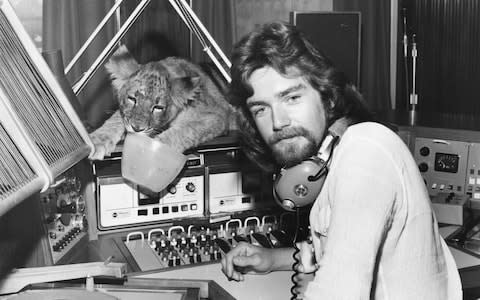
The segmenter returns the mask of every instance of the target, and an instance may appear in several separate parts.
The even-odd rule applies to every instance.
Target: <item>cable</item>
[[[318,174],[308,176],[307,179],[309,181],[316,181],[323,177],[325,177],[328,173],[328,169],[331,158],[332,159],[334,150],[336,145],[340,138],[339,136],[334,136],[332,140],[329,145],[330,149],[326,149],[330,152],[326,161],[324,161],[322,166],[318,172],[316,173]]]
[[[300,223],[300,208],[296,208],[296,227],[295,234],[293,240],[293,245],[294,249],[293,256],[294,263],[292,264],[292,268],[294,272],[294,273],[291,277],[292,284],[293,284],[290,290],[292,296],[289,300],[296,300],[298,295],[298,289],[300,286],[297,280],[297,276],[299,275],[298,267],[300,263],[300,259],[296,256],[300,253],[300,249],[297,246],[297,240],[300,228],[299,229]]]

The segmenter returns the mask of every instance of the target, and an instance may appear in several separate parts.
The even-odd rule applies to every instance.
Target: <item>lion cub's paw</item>
[[[101,160],[106,156],[110,156],[113,151],[114,151],[116,146],[116,142],[112,141],[111,139],[107,138],[103,135],[101,135],[91,134],[90,137],[94,145],[95,149],[93,155],[89,158],[92,160]]]

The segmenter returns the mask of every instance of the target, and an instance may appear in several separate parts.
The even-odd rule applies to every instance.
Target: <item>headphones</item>
[[[316,156],[312,156],[304,160],[298,164],[288,168],[281,168],[279,172],[274,175],[273,194],[277,203],[286,210],[294,212],[297,208],[304,207],[314,202],[320,193],[327,176],[331,159],[333,154],[333,151],[350,122],[349,123],[345,117],[337,120],[329,127],[328,132],[322,143]]]

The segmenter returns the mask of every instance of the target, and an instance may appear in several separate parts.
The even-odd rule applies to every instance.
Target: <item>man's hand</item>
[[[315,255],[314,251],[313,246],[311,243],[305,241],[297,243],[297,247],[299,248],[300,252],[297,254],[299,259],[300,263],[298,266],[298,270],[299,272],[308,273],[312,273],[316,271],[318,267],[315,260]]]
[[[237,246],[227,253],[222,259],[222,272],[230,279],[243,282],[244,278],[243,274],[248,273],[254,273],[258,274],[263,273],[268,273],[274,270],[276,264],[275,260],[274,249],[270,249],[257,246],[244,242],[240,242]]]

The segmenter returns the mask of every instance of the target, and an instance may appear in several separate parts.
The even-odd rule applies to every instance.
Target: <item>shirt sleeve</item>
[[[373,281],[376,276],[378,258],[382,255],[381,249],[391,223],[396,197],[396,191],[400,182],[398,170],[385,147],[373,140],[360,138],[356,138],[345,141],[333,162],[322,194],[326,193],[331,207],[331,218],[327,233],[327,240],[322,257],[318,263],[319,267],[312,282],[308,286],[305,295],[307,299],[369,299]]]

